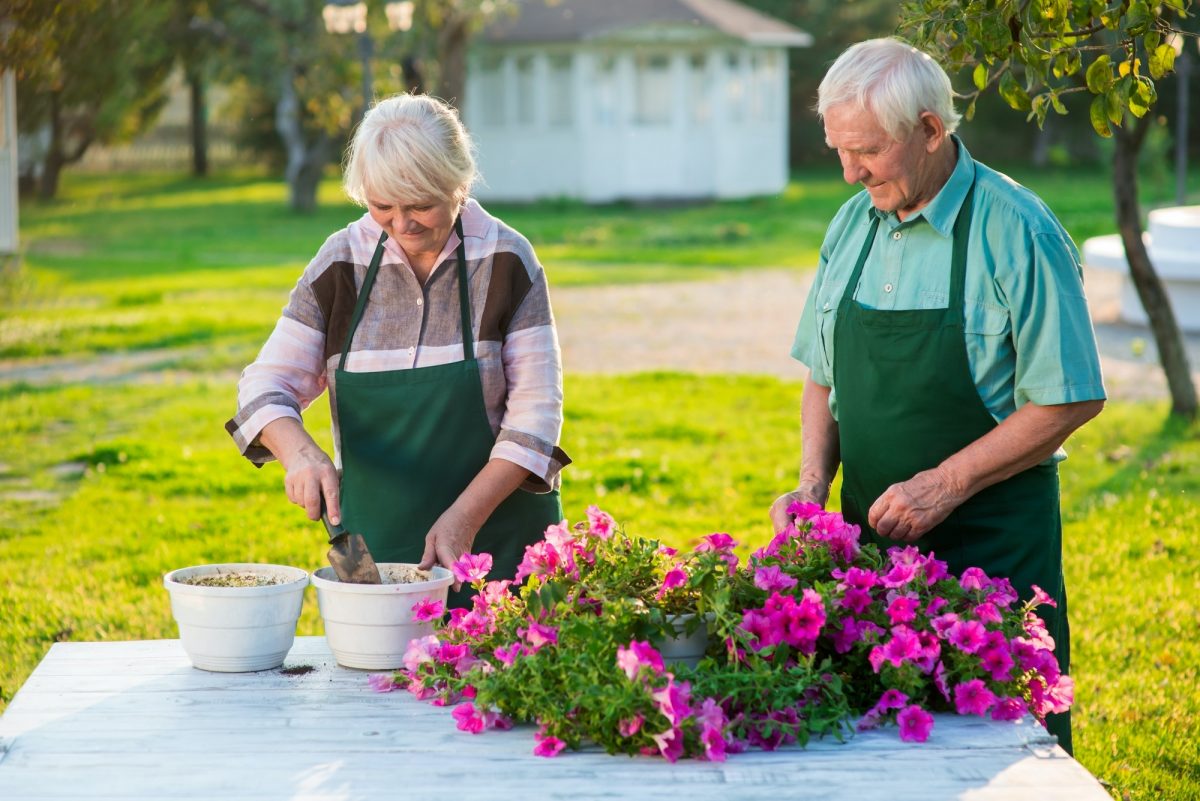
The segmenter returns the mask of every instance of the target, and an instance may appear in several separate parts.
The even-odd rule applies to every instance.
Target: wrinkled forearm
[[[1065,404],[1041,406],[1030,403],[1023,406],[985,435],[949,457],[936,468],[961,503],[982,490],[1045,461],[1063,444],[1069,435],[1101,411],[1105,401],[1098,400]]]
[[[799,487],[820,487],[826,497],[840,462],[840,449],[838,425],[829,408],[830,388],[814,382],[810,373],[803,390],[801,415],[802,457]]]

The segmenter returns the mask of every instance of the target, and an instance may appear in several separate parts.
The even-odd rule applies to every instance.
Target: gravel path
[[[789,270],[747,270],[718,280],[552,289],[552,294],[566,371],[574,373],[616,373],[658,370],[711,373],[769,374],[787,379],[802,379],[806,370],[789,356],[790,345],[805,298],[812,282],[812,274]],[[1111,273],[1088,271],[1085,277],[1109,394],[1115,399],[1167,398],[1166,386],[1149,329],[1118,321],[1119,278]],[[22,381],[35,385],[66,382],[153,382],[175,375],[162,367],[193,352],[194,347],[79,359],[0,361],[0,382]],[[1187,336],[1191,365],[1200,384],[1200,333]]]
[[[756,270],[712,281],[682,283],[552,289],[566,371],[580,373],[614,373],[660,369],[713,373],[753,373],[800,379],[806,370],[788,356],[799,314],[812,282],[812,273],[781,270]],[[1128,399],[1166,398],[1168,393],[1149,329],[1119,322],[1119,278],[1113,273],[1086,271],[1085,280],[1101,353],[1106,384],[1111,398]],[[1186,338],[1195,380],[1200,384],[1200,334],[1191,334]]]

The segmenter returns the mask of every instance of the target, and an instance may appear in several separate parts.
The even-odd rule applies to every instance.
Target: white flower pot
[[[345,667],[373,670],[386,670],[400,667],[410,640],[434,633],[432,621],[420,622],[413,620],[412,606],[424,598],[445,603],[454,577],[445,567],[433,567],[431,580],[417,583],[369,585],[340,583],[330,566],[312,572],[311,582],[316,587],[318,602],[328,644],[338,663]],[[384,574],[392,563],[379,563]]]
[[[708,639],[708,621],[712,619],[712,614],[706,615],[691,635],[686,634],[687,623],[696,616],[692,613],[679,614],[668,617],[675,630],[675,636],[652,640],[652,645],[658,650],[666,664],[676,663],[685,665],[690,668],[695,668],[704,656],[707,649]]]
[[[307,572],[299,568],[269,564],[233,563],[188,567],[172,571],[164,576],[164,585],[170,596],[172,611],[177,623],[183,647],[196,668],[219,672],[247,672],[276,668],[282,664],[293,643],[308,578]],[[274,584],[250,587],[217,587],[186,584],[185,580],[237,572],[258,574],[276,580]]]

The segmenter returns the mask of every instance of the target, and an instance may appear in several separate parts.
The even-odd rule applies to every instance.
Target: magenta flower
[[[908,701],[908,696],[899,690],[894,688],[888,688],[881,696],[872,711],[882,714],[893,709],[902,709]]]
[[[657,745],[662,756],[672,763],[676,762],[683,753],[684,745],[682,731],[677,728],[673,727],[659,734],[651,735]]]
[[[524,578],[531,575],[542,576],[553,575],[558,569],[561,560],[559,554],[553,546],[544,540],[526,547],[524,556],[515,575],[515,581],[519,582]]]
[[[702,730],[700,740],[705,749],[704,758],[709,761],[721,762],[725,761],[728,745],[720,728],[707,727]]]
[[[982,649],[977,654],[982,668],[989,673],[993,680],[1002,682],[1007,681],[1011,678],[1011,673],[1014,662],[1007,647],[988,646]]]
[[[927,742],[934,724],[932,716],[918,705],[914,704],[902,710],[897,716],[897,723],[899,727],[901,740],[908,742]]]
[[[459,730],[475,734],[481,733],[486,726],[484,715],[471,703],[462,703],[454,708],[451,713],[457,724]]]
[[[881,580],[879,575],[873,571],[856,567],[850,567],[842,576],[842,583],[846,586],[864,590],[868,590],[879,584]]]
[[[805,588],[799,605],[792,602],[784,612],[784,638],[790,646],[805,654],[814,653],[816,641],[826,620],[826,613],[823,600],[819,593],[814,590]],[[772,598],[779,597],[773,594]]]
[[[797,501],[789,505],[786,510],[787,514],[798,518],[805,521],[812,519],[825,511],[821,505],[809,502],[801,502]]]
[[[946,701],[950,701],[951,697],[946,678],[946,668],[940,660],[936,665],[934,673],[934,679],[935,687]]]
[[[1002,622],[1003,618],[996,606],[990,602],[985,602],[976,606],[973,611],[978,620],[986,624],[998,624]]]
[[[398,686],[396,680],[395,674],[387,673],[389,674],[371,674],[368,678],[368,683],[372,690],[378,693],[386,693],[395,690]]]
[[[982,716],[997,702],[997,698],[985,685],[982,679],[973,679],[955,686],[953,695],[956,709],[960,715],[972,714]]]
[[[936,559],[931,551],[927,556],[924,565],[924,572],[926,585],[931,586],[941,580],[948,576],[948,566],[946,562]]]
[[[1023,699],[1019,697],[1000,697],[990,713],[993,720],[1002,721],[1009,721],[1018,720],[1024,716],[1028,710],[1027,705]]]
[[[913,563],[901,563],[894,566],[883,578],[883,586],[890,588],[899,588],[909,583],[916,577],[918,569],[917,565]]]
[[[615,528],[615,522],[611,515],[601,510],[596,505],[592,505],[587,508],[586,514],[589,525],[589,534],[600,539],[605,540],[610,538]]]
[[[557,644],[557,628],[541,624],[531,620],[528,628],[519,628],[517,632],[528,644],[530,653],[535,653],[545,646]]]
[[[965,590],[982,590],[990,585],[990,580],[986,573],[981,569],[977,567],[969,567],[963,571],[960,581],[961,587]]]
[[[433,599],[428,597],[423,597],[414,604],[412,608],[413,621],[424,622],[437,619],[441,617],[444,611],[444,605],[442,601]]]
[[[965,653],[974,654],[982,647],[987,632],[984,626],[977,621],[967,620],[959,620],[951,625],[947,633],[947,639],[956,647]]]
[[[537,733],[535,737],[536,744],[533,750],[534,755],[547,758],[551,758],[556,756],[564,749],[566,744],[558,738]]]
[[[737,543],[728,533],[713,533],[702,538],[701,543],[694,549],[699,552],[714,551],[725,551],[733,549]]]
[[[779,566],[760,567],[755,571],[754,580],[755,587],[768,592],[775,592],[789,589],[797,585],[797,580],[783,572]]]
[[[633,718],[625,719],[619,722],[618,727],[618,733],[623,737],[628,738],[633,736],[640,731],[644,722],[644,717],[640,714],[635,714]]]
[[[917,595],[913,593],[900,594],[893,592],[889,594],[890,602],[886,611],[890,621],[894,625],[912,622],[916,616],[919,599]]]
[[[960,620],[956,613],[946,613],[930,619],[931,624],[938,636],[945,638],[948,634],[949,630]]]
[[[892,637],[882,645],[883,658],[893,666],[900,667],[906,661],[917,659],[921,652],[921,642],[915,631],[907,626],[899,625],[892,628]]]
[[[685,571],[679,567],[674,567],[665,574],[662,584],[656,594],[656,599],[661,601],[668,591],[684,586],[687,582],[688,577]]]
[[[421,664],[433,661],[440,651],[440,642],[434,634],[411,640],[402,659],[404,667],[411,672],[415,672]]]
[[[648,641],[639,641],[633,640],[627,648],[618,645],[617,652],[617,664],[625,673],[630,680],[634,679],[642,667],[648,667],[653,675],[662,674],[665,665],[660,654]]]
[[[777,645],[782,641],[783,633],[777,622],[777,617],[762,610],[749,610],[744,613],[740,628],[750,635],[750,647],[758,651]]]
[[[871,606],[872,600],[870,592],[867,590],[854,587],[848,587],[845,591],[844,596],[838,601],[838,605],[854,614],[862,614]]]
[[[924,614],[928,617],[932,618],[938,615],[940,611],[948,602],[945,598],[939,597],[935,597],[929,602],[924,611]]]
[[[475,554],[465,553],[451,565],[451,571],[456,579],[464,583],[472,583],[482,580],[492,568],[493,562],[492,555],[485,553]]]
[[[498,661],[507,666],[511,666],[517,658],[525,653],[523,645],[519,642],[514,642],[507,646],[502,646],[498,647],[494,650],[494,654]]]
[[[1047,593],[1039,586],[1035,584],[1031,585],[1033,592],[1033,601],[1035,605],[1047,605],[1053,607],[1057,606],[1056,600]]]
[[[553,524],[547,527],[544,533],[543,538],[560,553],[573,547],[575,542],[575,536],[570,529],[566,520],[564,520],[557,524]]]
[[[666,686],[651,693],[651,697],[654,701],[659,711],[676,727],[692,712],[689,706],[690,694],[690,686],[688,682],[675,683],[674,677],[668,674],[668,681]]]

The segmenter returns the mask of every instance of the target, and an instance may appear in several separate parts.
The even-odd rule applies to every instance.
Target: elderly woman
[[[470,140],[453,108],[427,96],[399,95],[376,103],[358,128],[347,153],[344,191],[368,212],[328,238],[300,278],[270,338],[239,381],[239,410],[226,427],[245,456],[258,466],[276,457],[284,467],[286,496],[316,521],[324,499],[331,521],[363,535],[376,561],[450,565],[465,553],[486,551],[495,557],[493,576],[512,576],[526,546],[562,517],[558,473],[570,461],[557,445],[562,422],[562,365],[545,276],[528,241],[468,197],[476,172]],[[337,466],[304,429],[300,413],[328,387]]]

